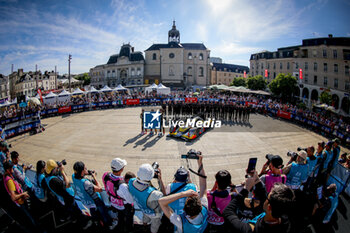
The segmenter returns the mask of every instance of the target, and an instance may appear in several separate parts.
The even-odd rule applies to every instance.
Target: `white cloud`
[[[223,41],[217,46],[212,48],[212,51],[216,51],[214,52],[220,54],[220,56],[235,55],[249,54],[257,52],[262,50],[261,48],[255,47],[251,47],[242,45],[238,43],[233,42]]]

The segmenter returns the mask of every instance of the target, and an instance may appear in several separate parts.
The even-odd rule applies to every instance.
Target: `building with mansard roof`
[[[139,51],[135,52],[133,47],[129,44],[123,44],[120,49],[119,54],[111,55],[107,63],[108,64],[99,65],[93,68],[91,68],[89,74],[91,78],[91,85],[97,88],[101,88],[106,85],[113,88],[121,84],[121,85],[129,87],[141,85],[144,83],[144,63],[145,63],[143,54]]]

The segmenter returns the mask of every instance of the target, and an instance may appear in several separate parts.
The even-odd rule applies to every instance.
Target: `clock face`
[[[169,56],[169,58],[174,58],[175,57],[174,53],[170,53]]]

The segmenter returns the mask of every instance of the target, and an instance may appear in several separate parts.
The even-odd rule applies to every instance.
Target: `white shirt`
[[[176,214],[177,213],[172,213],[172,214],[170,217],[170,222],[176,226],[177,228],[178,229],[174,232],[177,233],[182,233],[183,231],[182,225],[182,221],[180,215]],[[187,216],[186,217],[187,220],[192,224],[196,225],[200,224],[203,220],[203,216],[201,212],[200,214],[193,219],[192,219]],[[205,196],[201,198],[202,207],[203,206],[207,208],[208,204],[208,201],[206,196]]]

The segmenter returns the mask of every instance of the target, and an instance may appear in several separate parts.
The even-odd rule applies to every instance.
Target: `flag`
[[[38,89],[38,93],[41,101],[43,103],[42,93],[40,89]]]
[[[244,69],[244,78],[246,78],[246,71]]]
[[[302,69],[300,67],[299,72],[299,78],[302,79],[303,79],[302,73]]]
[[[269,70],[265,69],[265,78],[269,77],[268,76],[268,71]]]

